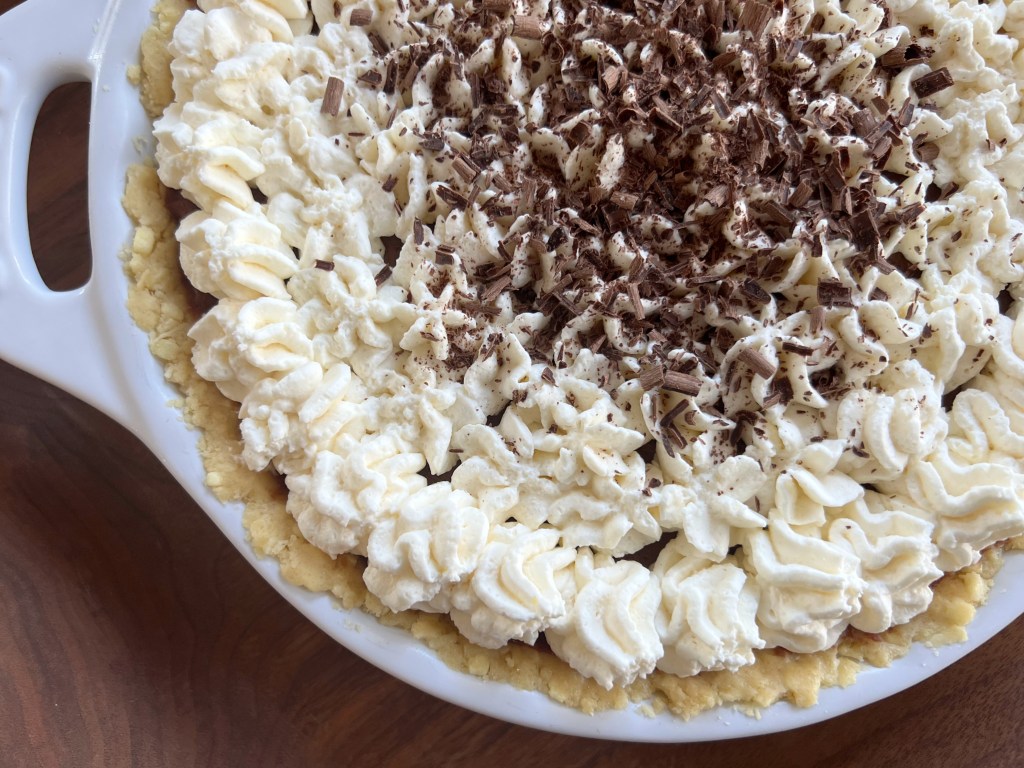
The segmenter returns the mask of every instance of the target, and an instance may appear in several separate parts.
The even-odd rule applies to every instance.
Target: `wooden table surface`
[[[963,661],[904,693],[829,722],[778,735],[698,745],[648,746],[569,738],[512,726],[441,702],[382,673],[327,638],[262,581],[143,445],[117,424],[60,391],[0,362],[0,544],[0,766],[282,766],[356,765],[759,766],[1024,766],[1024,740],[1019,722],[1024,708],[1024,620],[1016,623]],[[79,285],[88,273],[84,146],[87,137],[88,89],[65,86],[43,111],[29,181],[33,242],[42,272],[54,286]],[[18,3],[0,0],[0,12]]]

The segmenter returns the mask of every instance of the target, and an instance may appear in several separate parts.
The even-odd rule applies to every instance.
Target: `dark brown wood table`
[[[773,736],[697,745],[647,746],[571,738],[520,728],[443,703],[380,672],[326,637],[261,580],[145,447],[120,426],[61,391],[0,362],[0,715],[0,766],[282,766],[356,765],[619,766],[629,765],[758,766],[1023,766],[1024,620],[1016,623],[963,661],[906,692],[829,722]],[[33,248],[47,281],[60,288],[82,283],[88,273],[85,149],[89,89],[65,86],[46,104],[37,133],[29,184]],[[0,0],[0,12],[19,3]]]

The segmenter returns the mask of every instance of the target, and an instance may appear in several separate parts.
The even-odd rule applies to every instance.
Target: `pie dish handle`
[[[95,276],[77,291],[53,292],[43,283],[32,256],[27,216],[27,184],[29,153],[35,124],[41,105],[54,88],[70,82],[91,81],[94,87],[106,31],[121,0],[29,0],[0,16],[0,358],[58,386],[125,424],[128,416],[124,382],[118,373]]]

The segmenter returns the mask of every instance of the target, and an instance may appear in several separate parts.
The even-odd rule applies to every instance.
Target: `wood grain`
[[[963,661],[905,693],[827,723],[769,737],[699,745],[647,746],[574,739],[524,729],[456,708],[398,682],[352,655],[307,622],[256,575],[150,453],[125,430],[68,395],[0,363],[0,452],[0,764],[7,766],[280,766],[359,765],[755,766],[1011,766],[1024,764],[1018,714],[1024,709],[1024,620],[1018,622]],[[88,93],[70,88],[51,104],[40,132],[30,187],[34,242],[54,285],[81,283],[86,243],[84,149]],[[18,3],[0,0],[0,12]]]

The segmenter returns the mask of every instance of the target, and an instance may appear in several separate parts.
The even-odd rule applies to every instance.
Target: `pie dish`
[[[847,691],[825,691],[817,708],[806,712],[773,707],[758,721],[739,720],[726,727],[715,717],[680,723],[664,718],[645,719],[634,712],[611,712],[588,717],[559,709],[538,696],[472,680],[444,668],[406,635],[385,629],[360,613],[337,613],[328,601],[290,587],[281,580],[274,564],[255,559],[244,539],[237,508],[220,505],[202,485],[206,475],[198,461],[193,437],[164,404],[178,395],[166,387],[143,337],[129,325],[123,309],[127,292],[116,256],[130,231],[120,215],[98,219],[105,202],[120,199],[123,173],[137,159],[131,138],[147,134],[146,122],[134,107],[135,93],[123,84],[124,70],[149,19],[147,11],[118,6],[88,8],[84,3],[80,11],[88,20],[74,29],[96,29],[99,41],[56,40],[61,53],[33,66],[40,72],[28,94],[11,95],[10,76],[5,71],[3,95],[15,119],[3,129],[14,129],[10,146],[25,148],[34,109],[50,87],[71,74],[90,77],[95,85],[91,189],[96,277],[83,291],[67,296],[49,296],[34,277],[22,228],[4,228],[13,242],[4,245],[18,274],[8,271],[6,308],[21,328],[25,317],[40,317],[40,322],[30,323],[23,337],[3,346],[4,357],[64,386],[131,427],[150,445],[261,572],[328,631],[388,670],[442,696],[507,719],[588,735],[649,740],[692,740],[774,730],[806,723],[894,690],[921,673],[914,663],[932,652],[917,648],[910,658],[885,671],[869,671],[856,687]],[[972,626],[972,643],[997,630],[1020,612],[1019,600],[998,590]],[[5,29],[30,19],[29,13],[45,12],[46,3],[33,3],[4,19]],[[952,660],[968,646],[940,649],[935,665]],[[24,164],[10,165],[4,179],[24,178]],[[70,376],[85,355],[89,364],[80,367],[95,379]],[[1015,565],[1011,558],[999,579],[1013,579]],[[7,162],[24,159],[17,155],[3,158]],[[898,674],[906,666],[911,678]],[[16,195],[3,195],[17,205]],[[383,649],[374,643],[379,640],[389,645]],[[135,123],[122,115],[136,115]],[[838,695],[841,705],[829,702]]]

